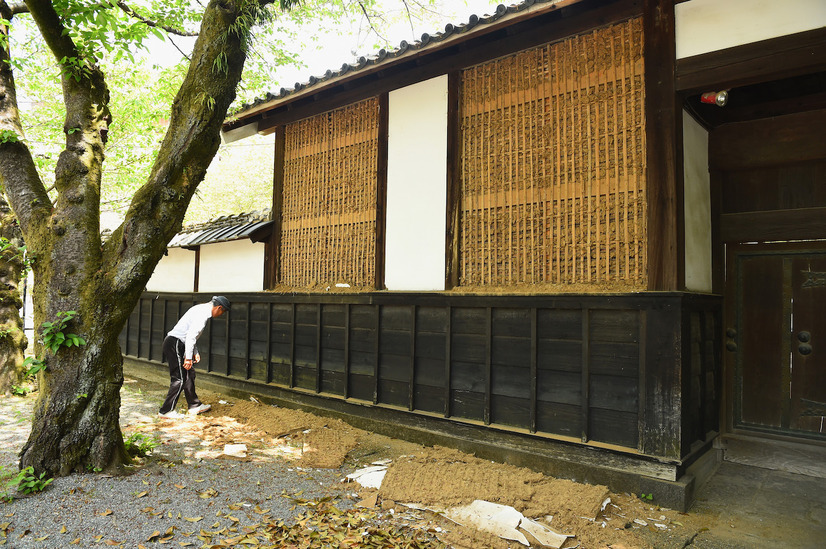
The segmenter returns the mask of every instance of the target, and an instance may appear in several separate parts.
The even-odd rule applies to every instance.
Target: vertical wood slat
[[[272,372],[272,315],[273,305],[270,301],[267,305],[267,320],[266,324],[267,328],[266,333],[266,352],[265,356],[266,364],[266,383],[272,383],[273,379]]]
[[[142,298],[138,300],[138,311],[137,334],[137,347],[135,355],[136,357],[140,357],[140,347],[142,324],[142,315],[144,298],[143,300]]]
[[[445,332],[445,371],[444,394],[444,417],[451,417],[451,373],[452,351],[452,308],[447,306],[447,310]]]
[[[343,366],[344,372],[344,376],[343,397],[346,399],[350,397],[350,370],[351,366],[350,361],[350,311],[351,307],[349,303],[344,305],[345,309],[344,324],[344,362]]]
[[[129,341],[131,333],[132,324],[131,319],[132,315],[131,314],[127,316],[125,326],[126,338],[123,351],[125,355],[130,355],[129,348]],[[138,339],[140,338],[135,338]]]
[[[230,327],[230,323],[231,309],[223,315],[225,319],[225,372],[226,376],[230,376],[230,358],[231,346]]]
[[[292,302],[291,305],[291,315],[290,319],[291,323],[290,340],[290,360],[289,383],[289,387],[291,388],[295,387],[295,374],[296,338],[297,323],[296,314],[296,303]]]
[[[537,307],[530,308],[531,337],[530,352],[530,408],[529,429],[531,433],[537,432],[537,414],[538,380],[538,316]]]
[[[491,422],[492,383],[492,307],[486,307],[486,339],[485,362],[485,385],[484,408],[484,424],[488,426]]]
[[[247,326],[245,338],[245,379],[250,379],[251,377],[250,346],[250,339],[252,320],[251,315],[252,307],[252,303],[248,301],[246,304],[247,314]]]
[[[646,408],[647,404],[646,391],[646,367],[647,355],[646,350],[648,346],[647,311],[640,309],[639,318],[640,327],[639,330],[639,359],[638,366],[639,370],[638,375],[638,419],[639,425],[638,448],[641,452],[645,452],[644,443],[645,439],[644,435],[647,429],[646,418]]]
[[[581,312],[582,316],[582,348],[581,415],[582,426],[581,427],[581,442],[588,442],[589,437],[590,385],[590,309],[584,307]]]
[[[200,265],[201,247],[196,245],[194,252],[195,252],[194,262],[193,285],[193,292],[199,292],[199,281]]]
[[[316,329],[317,333],[316,344],[316,372],[315,389],[316,393],[321,393],[322,369],[322,340],[323,336],[322,321],[322,304],[318,302],[316,309]]]
[[[411,319],[410,340],[411,350],[410,354],[408,387],[409,391],[408,398],[408,410],[412,412],[415,408],[415,379],[416,357],[416,321],[417,309],[416,305],[411,305]]]
[[[378,404],[379,398],[379,391],[380,361],[381,353],[380,355],[381,324],[380,320],[381,314],[381,305],[378,304],[374,306],[375,314],[375,323],[374,328],[375,336],[374,359],[374,371],[373,404]]]
[[[155,299],[149,299],[149,319],[148,342],[148,350],[147,357],[150,361],[152,358],[153,331],[154,317],[154,305]]]
[[[785,256],[782,260],[783,289],[782,294],[782,319],[781,334],[792,334],[794,290],[792,283],[793,273],[793,259]],[[780,398],[781,406],[780,422],[783,429],[789,429],[791,422],[791,409],[792,399],[789,393],[792,382],[792,372],[788,366],[782,369],[780,386],[778,390],[781,394]],[[785,337],[781,339],[780,356],[785,357],[790,357],[794,351],[791,338]]]

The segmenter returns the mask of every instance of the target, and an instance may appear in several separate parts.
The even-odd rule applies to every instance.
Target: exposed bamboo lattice
[[[487,286],[548,283],[555,284],[601,284],[620,283],[643,288],[646,283],[646,217],[643,49],[641,20],[636,19],[482,64],[463,71],[460,96],[462,133],[460,285]]]
[[[281,283],[298,287],[312,287],[345,283],[359,287],[375,285],[376,224],[378,128],[378,100],[374,98],[287,125],[285,132],[285,161],[282,215]]]

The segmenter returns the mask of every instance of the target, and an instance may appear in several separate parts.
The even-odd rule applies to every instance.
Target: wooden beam
[[[676,87],[678,91],[688,94],[712,91],[823,71],[826,64],[826,27],[725,49],[678,60],[676,66]]]
[[[824,130],[826,126],[826,109],[793,114],[785,116],[724,125],[709,134],[709,165],[718,170],[754,169],[765,166],[795,163],[826,159],[826,142]]]
[[[648,239],[648,289],[662,291],[682,290],[684,286],[683,228],[684,220],[682,193],[682,108],[676,94],[674,79],[675,69],[675,20],[673,0],[644,0],[643,26],[645,67],[645,88],[646,152],[648,203],[647,235]]]
[[[194,264],[193,281],[193,292],[197,293],[199,290],[199,282],[200,260],[201,250],[200,245],[194,248],[195,254]]]
[[[721,237],[724,242],[791,240],[819,239],[826,238],[826,207],[762,211],[754,212],[723,214],[721,218]]]

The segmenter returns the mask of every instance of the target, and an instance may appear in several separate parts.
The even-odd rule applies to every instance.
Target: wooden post
[[[376,177],[376,221],[375,278],[375,289],[380,290],[385,289],[385,258],[386,224],[387,182],[388,160],[389,110],[389,94],[385,92],[378,96],[379,114],[378,143]]]
[[[274,161],[272,216],[273,225],[270,237],[265,247],[264,289],[273,289],[281,280],[281,262],[280,253],[281,249],[282,227],[283,190],[284,180],[285,152],[286,137],[284,125],[278,125],[276,129]]]
[[[445,254],[445,289],[451,289],[459,285],[460,202],[461,196],[460,186],[461,164],[460,99],[459,88],[461,80],[459,71],[451,71],[448,75],[447,142],[446,223]]]
[[[684,290],[684,234],[682,144],[682,109],[676,93],[675,76],[675,27],[674,0],[644,0],[643,26],[645,70],[645,101],[648,216],[647,222],[648,290]]]
[[[581,441],[584,443],[589,441],[589,419],[590,397],[590,310],[583,306],[581,313],[582,331],[582,350],[581,379]]]
[[[343,397],[346,399],[350,397],[350,315],[351,303],[346,303],[344,306],[345,310],[344,325],[344,362],[343,367],[344,371],[343,390]]]

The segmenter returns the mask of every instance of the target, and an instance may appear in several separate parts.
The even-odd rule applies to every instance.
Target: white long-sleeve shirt
[[[185,342],[185,359],[192,359],[196,351],[196,342],[205,327],[206,323],[212,316],[212,302],[208,302],[192,306],[179,320],[173,328],[167,335],[177,338]]]

